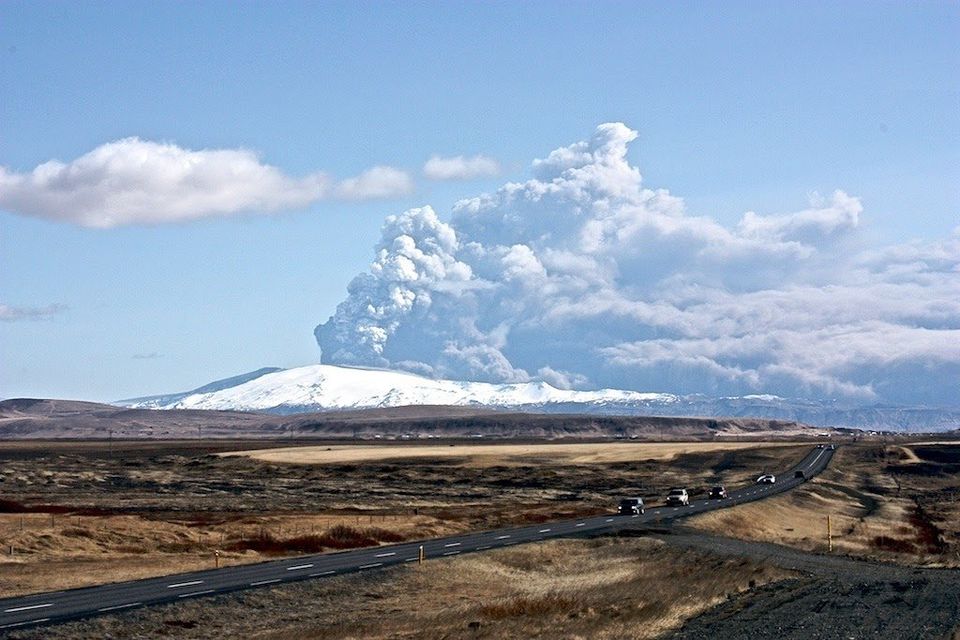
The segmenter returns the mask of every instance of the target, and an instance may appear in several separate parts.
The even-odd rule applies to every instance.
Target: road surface
[[[790,490],[819,473],[827,466],[834,452],[828,448],[814,448],[797,466],[783,472],[775,484],[751,485],[730,491],[727,500],[697,500],[684,507],[651,507],[642,515],[608,515],[456,535],[442,538],[340,552],[297,557],[261,563],[228,567],[126,582],[0,599],[0,631],[49,624],[152,605],[302,580],[315,579],[352,572],[373,570],[418,561],[421,545],[426,559],[435,559],[559,537],[603,533],[647,523],[663,522],[761,499]],[[794,478],[796,470],[803,470],[805,478]]]

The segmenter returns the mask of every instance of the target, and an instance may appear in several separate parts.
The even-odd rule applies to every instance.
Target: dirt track
[[[781,640],[786,639],[806,640],[815,639],[859,640],[923,638],[932,640],[957,638],[960,627],[960,570],[922,569],[814,554],[765,543],[751,542],[708,535],[678,528],[670,533],[656,535],[670,544],[698,550],[763,560],[781,567],[798,571],[803,577],[770,584],[738,596],[690,621],[672,636],[672,640],[717,639]]]

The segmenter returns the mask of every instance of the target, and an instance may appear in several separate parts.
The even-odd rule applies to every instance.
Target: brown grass
[[[265,637],[277,639],[294,635],[308,639],[349,638],[446,638],[467,635],[488,638],[516,637],[535,638],[652,638],[680,625],[686,619],[753,585],[782,577],[786,574],[746,560],[729,560],[669,549],[659,542],[647,539],[609,539],[589,541],[560,540],[458,559],[453,562],[428,562],[424,567],[401,576],[398,587],[403,595],[387,595],[381,605],[385,611],[416,612],[411,615],[359,616],[338,626],[279,630]]]
[[[0,532],[3,545],[0,549],[0,597],[149,577],[214,567],[214,550],[221,550],[220,566],[257,562],[279,555],[328,551],[397,542],[412,537],[432,537],[458,531],[455,525],[427,516],[287,516],[227,518],[212,524],[161,521],[132,516],[90,517],[41,514],[0,514]]]
[[[464,465],[483,467],[522,464],[538,461],[547,463],[576,465],[649,460],[671,460],[682,454],[747,449],[782,445],[782,443],[728,442],[640,443],[625,442],[613,443],[475,444],[439,445],[347,445],[294,447],[239,451],[217,454],[225,457],[242,456],[266,462],[305,464],[334,464],[368,462],[391,460],[440,459],[464,458]]]

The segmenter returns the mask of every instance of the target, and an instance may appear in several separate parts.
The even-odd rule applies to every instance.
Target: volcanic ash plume
[[[747,211],[735,227],[726,227],[711,218],[687,215],[683,201],[665,190],[644,188],[640,172],[627,161],[627,149],[638,134],[619,122],[599,125],[591,139],[555,150],[532,165],[530,179],[458,203],[446,223],[428,205],[387,218],[369,270],[356,276],[333,316],[315,330],[324,363],[402,369],[438,377],[493,382],[543,380],[562,388],[612,387],[656,391],[739,395],[756,392],[876,401],[956,403],[960,386],[960,231],[941,241],[865,249],[859,231],[862,208],[859,200],[839,190],[826,197],[815,196],[805,211],[764,215]]]

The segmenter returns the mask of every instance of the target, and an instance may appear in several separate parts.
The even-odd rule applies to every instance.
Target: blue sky
[[[428,203],[447,221],[454,202],[530,176],[529,164],[552,150],[589,137],[599,123],[619,121],[640,132],[628,155],[648,185],[684,197],[687,212],[733,227],[748,209],[765,215],[802,210],[810,193],[841,190],[859,199],[864,209],[858,242],[876,246],[947,238],[960,223],[960,11],[957,3],[381,3],[149,3],[4,3],[0,7],[0,162],[9,175],[27,174],[51,159],[68,163],[108,143],[132,137],[189,150],[248,150],[292,180],[322,172],[336,183],[380,165],[406,172],[411,185],[385,197],[322,196],[301,204],[174,222],[152,221],[100,228],[73,222],[69,213],[0,202],[0,330],[0,397],[39,396],[104,400],[181,389],[263,366],[295,366],[320,360],[312,329],[333,314],[354,275],[367,269],[386,216]],[[498,162],[500,173],[456,181],[431,180],[423,172],[424,162],[433,156],[483,155]]]

